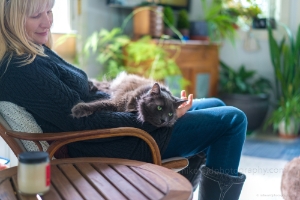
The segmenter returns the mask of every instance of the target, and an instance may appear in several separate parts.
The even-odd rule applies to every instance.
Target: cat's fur
[[[95,86],[91,80],[90,82],[90,89],[95,90],[95,88],[108,92],[111,96],[111,98],[87,103],[79,103],[72,108],[72,115],[77,118],[87,116],[92,114],[96,111],[105,111],[128,112],[138,112],[138,119],[142,122],[146,121],[158,127],[167,126],[172,126],[177,119],[176,110],[182,103],[186,101],[172,95],[168,89],[163,85],[146,78],[131,74],[127,74],[123,72],[117,76],[118,77],[111,82],[105,82],[102,88],[101,83]],[[109,88],[109,92],[105,90]]]

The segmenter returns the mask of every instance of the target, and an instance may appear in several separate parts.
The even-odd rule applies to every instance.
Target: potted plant
[[[227,15],[231,17],[233,22],[234,22],[233,25],[234,28],[237,29],[239,28],[237,24],[238,19],[242,14],[242,13],[239,9],[238,7],[228,7],[223,9],[222,9],[221,13]]]
[[[236,21],[236,18],[231,15],[227,13],[223,12],[224,10],[223,4],[221,3],[217,0],[212,1],[210,5],[208,5],[206,0],[202,0],[202,10],[204,14],[204,15],[203,19],[199,21],[195,21],[191,22],[191,38],[202,38],[206,36],[202,33],[208,34],[209,38],[210,41],[217,42],[221,42],[224,38],[229,39],[234,44],[236,30],[234,25]],[[202,30],[204,29],[205,31]]]
[[[273,30],[269,24],[268,29],[270,54],[275,76],[275,84],[276,88],[275,93],[275,105],[274,112],[271,113],[270,120],[269,124],[273,122],[275,130],[279,129],[279,124],[278,120],[284,120],[285,126],[289,127],[295,121],[296,125],[300,125],[297,117],[299,113],[300,79],[300,25],[295,38],[288,27],[284,26],[287,34],[278,42],[275,39],[273,35]],[[283,135],[281,132],[281,136]]]
[[[273,126],[273,130],[278,131],[280,137],[285,138],[295,138],[299,136],[298,131],[299,133],[300,119],[300,108],[299,104],[300,100],[300,95],[295,95],[297,96],[293,96],[280,104],[277,108],[278,109],[274,110],[271,116],[268,120],[265,125],[271,125]]]
[[[113,78],[122,71],[125,71],[160,81],[164,81],[166,77],[178,76],[182,77],[181,72],[173,57],[171,57],[166,49],[162,47],[160,43],[153,42],[150,36],[146,36],[134,41],[124,34],[120,28],[115,28],[110,31],[103,29],[101,31],[93,33],[88,39],[85,45],[84,52],[88,53],[91,49],[96,56],[97,61],[103,66],[104,72],[97,79],[101,80],[105,77],[107,79]],[[179,90],[185,87],[186,82],[183,78],[179,78],[181,83]]]
[[[188,13],[185,9],[183,9],[179,11],[177,23],[177,28],[180,32],[186,39],[189,38],[189,32],[190,24],[189,20]]]
[[[174,13],[173,9],[169,6],[165,6],[163,10],[164,20],[164,34],[167,35],[172,36],[173,34],[173,32],[171,26],[174,26],[175,24],[175,20]]]
[[[262,124],[266,116],[268,110],[269,104],[269,94],[271,87],[269,80],[258,76],[256,71],[252,70],[247,70],[244,65],[240,66],[236,71],[223,62],[220,62],[221,67],[220,74],[220,91],[219,98],[225,102],[225,104],[229,105],[234,106],[240,109],[246,114],[248,121],[248,125],[247,129],[249,133],[259,128]]]
[[[261,8],[259,6],[255,1],[251,0],[247,2],[251,3],[250,4],[250,6],[245,8],[244,7],[244,11],[243,15],[249,18],[257,18],[262,12]]]
[[[242,14],[248,21],[252,22],[252,28],[257,29],[266,29],[267,27],[267,20],[269,20],[270,25],[271,23],[272,28],[276,28],[276,22],[274,18],[267,18],[262,16],[262,11],[259,5],[253,0],[248,0],[248,4],[249,2],[250,6],[244,8],[243,14]]]

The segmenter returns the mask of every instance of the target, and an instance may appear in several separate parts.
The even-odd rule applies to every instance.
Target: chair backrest
[[[0,112],[0,135],[9,146],[12,150],[16,156],[20,153],[22,152],[26,152],[27,151],[20,140],[16,138],[13,138],[7,135],[6,134],[6,130],[11,130],[10,126],[8,124],[4,118],[2,116]]]
[[[13,151],[17,157],[19,153],[26,151],[39,151],[42,149],[45,151],[48,149],[49,145],[46,141],[35,142],[28,140],[22,140],[14,138],[12,140],[6,133],[5,135],[5,130],[11,130],[19,132],[30,133],[35,133],[39,134],[43,133],[41,128],[30,113],[26,111],[26,109],[15,104],[10,102],[4,101],[0,101],[1,129],[1,135]],[[43,148],[39,148],[40,146]]]

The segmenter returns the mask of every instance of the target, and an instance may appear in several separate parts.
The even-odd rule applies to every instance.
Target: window
[[[251,2],[258,5],[259,7],[262,11],[261,17],[274,18],[277,20],[279,19],[280,15],[280,7],[281,1],[279,0],[252,0]],[[247,7],[251,6],[251,3],[249,3],[249,0],[231,0],[236,3],[240,3],[242,6]]]
[[[52,30],[51,28],[52,33],[68,33],[72,32],[71,23],[70,4],[70,0],[57,0],[59,1],[55,1],[55,4],[52,11],[53,11],[53,23]]]
[[[75,59],[76,53],[76,32],[73,30],[71,22],[72,22],[71,14],[71,6],[73,6],[73,0],[57,0],[52,10],[53,12],[53,25],[51,29],[53,42],[52,50],[54,51],[64,59],[71,63],[73,63]]]

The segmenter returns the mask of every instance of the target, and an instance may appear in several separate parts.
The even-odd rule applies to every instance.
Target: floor
[[[285,164],[289,161],[283,160],[269,159],[256,157],[246,156],[243,155],[240,162],[239,171],[245,174],[247,178],[240,196],[240,200],[283,200],[280,190],[281,177]],[[283,140],[279,138],[273,133],[263,133],[258,131],[247,137],[248,138],[256,138],[270,140],[275,141],[279,141]],[[194,193],[193,200],[198,200],[198,188]]]

